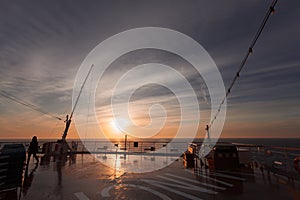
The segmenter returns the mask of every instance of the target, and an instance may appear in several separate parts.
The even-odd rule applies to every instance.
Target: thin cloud
[[[98,44],[110,36],[132,28],[152,26],[174,29],[188,35],[200,43],[209,53],[217,65],[222,76],[227,89],[268,7],[270,2],[257,0],[240,2],[234,1],[192,1],[188,2],[179,0],[129,1],[86,2],[80,1],[72,2],[56,0],[39,2],[33,1],[3,1],[0,10],[0,89],[43,108],[52,113],[67,113],[71,110],[73,86],[77,71],[81,63],[88,53]],[[300,109],[299,80],[300,71],[299,50],[299,40],[300,30],[299,25],[300,13],[297,9],[300,4],[298,0],[291,0],[286,2],[279,2],[275,13],[271,18],[238,81],[228,99],[228,119],[226,123],[242,124],[249,119],[247,129],[255,126],[255,116],[260,119],[267,118],[271,121],[278,122],[260,126],[265,132],[265,136],[272,136],[273,129],[267,130],[272,125],[278,128],[277,135],[282,125],[294,127],[293,122],[299,118]],[[132,67],[150,62],[168,65],[179,71],[191,84],[196,94],[199,105],[205,117],[204,121],[210,117],[210,97],[204,82],[188,63],[172,54],[158,51],[143,50],[122,56],[113,63],[99,83],[96,98],[97,113],[101,113],[102,120],[109,121],[111,116],[108,106],[111,102],[111,93],[114,85],[121,75]],[[132,103],[147,106],[158,102],[165,106],[169,113],[169,118],[172,122],[177,123],[179,106],[173,93],[162,87],[146,86],[133,96]],[[29,119],[21,116],[26,115],[39,119],[39,115],[25,109],[1,97],[0,102],[0,131],[17,134],[18,130],[22,130],[21,126],[30,126],[38,120],[23,122],[13,131],[13,125],[17,117],[23,120]],[[116,108],[124,106],[122,99],[126,93],[134,87],[135,79],[123,85],[116,95],[120,98]],[[182,88],[178,82],[167,75],[152,73],[158,79],[167,78],[169,84],[177,88]],[[184,90],[180,92],[188,106],[190,94]],[[54,125],[44,123],[45,127],[33,125],[36,130],[40,128],[44,130]],[[290,119],[281,123],[280,116]],[[23,135],[31,135],[29,127]],[[240,127],[235,130],[251,132]],[[144,118],[135,110],[138,119]],[[300,128],[288,130],[296,132]],[[150,74],[144,73],[139,76],[146,76]],[[85,105],[89,102],[80,102]]]

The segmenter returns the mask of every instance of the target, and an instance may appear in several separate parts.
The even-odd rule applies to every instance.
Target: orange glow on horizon
[[[65,127],[65,123],[62,121],[57,121],[30,111],[24,111],[26,112],[13,113],[0,119],[1,126],[0,129],[0,139],[31,139],[34,134],[40,139],[60,139]],[[248,121],[228,120],[225,124],[220,138],[299,138],[300,135],[296,131],[299,124],[296,120],[286,119],[273,120],[268,122],[264,121],[259,122]],[[118,129],[116,124],[112,122],[111,118],[108,118],[104,124],[100,124],[106,137],[109,138],[124,138],[124,133]],[[165,127],[156,135],[152,138],[170,138],[174,137],[178,127],[178,125],[167,123]],[[79,139],[79,136],[75,127],[75,119],[71,125],[67,138],[68,139]],[[206,135],[204,130],[205,124],[200,123],[197,138],[202,138]],[[189,131],[188,125],[185,130]]]

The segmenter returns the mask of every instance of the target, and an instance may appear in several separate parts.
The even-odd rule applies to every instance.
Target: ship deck
[[[21,189],[5,192],[0,195],[0,199],[13,199],[32,200],[36,199],[51,200],[81,200],[116,199],[166,199],[164,200],[173,199],[240,199],[300,199],[300,183],[296,180],[290,180],[285,177],[264,171],[262,171],[258,168],[251,170],[250,169],[237,172],[213,171],[204,168],[199,170],[196,177],[193,169],[185,169],[180,158],[167,167],[153,172],[145,173],[128,173],[107,167],[90,154],[78,155],[74,158],[66,162],[52,161],[46,164],[35,165],[32,160],[29,165],[23,181],[23,188]]]

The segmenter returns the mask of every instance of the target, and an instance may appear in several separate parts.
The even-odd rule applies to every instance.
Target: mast
[[[77,105],[83,89],[88,78],[91,72],[94,65],[95,64],[92,64],[90,69],[89,70],[89,71],[82,85],[76,100],[71,113],[69,117],[69,115],[66,116],[65,124],[66,123],[65,129],[62,136],[62,141],[65,141],[67,136],[68,131],[72,120],[73,114]]]

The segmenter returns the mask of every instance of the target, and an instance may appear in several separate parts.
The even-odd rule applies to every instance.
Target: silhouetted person
[[[28,150],[28,156],[27,165],[28,165],[32,154],[35,159],[36,159],[37,163],[39,163],[39,160],[36,154],[37,154],[38,150],[38,143],[37,138],[35,135],[32,139],[32,141],[30,143]]]

